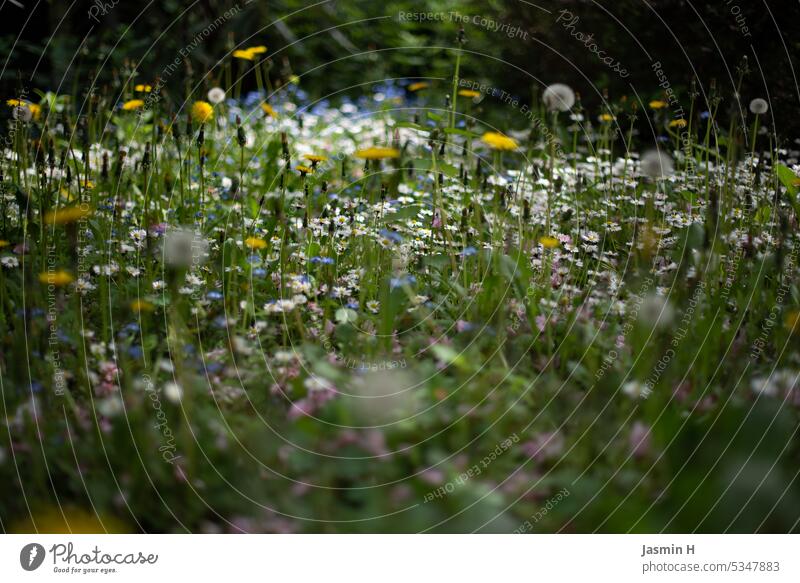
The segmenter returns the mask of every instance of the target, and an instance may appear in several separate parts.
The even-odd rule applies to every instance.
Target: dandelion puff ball
[[[222,88],[218,87],[214,87],[208,91],[207,97],[209,102],[215,105],[221,103],[225,100],[226,96],[225,92]]]
[[[558,83],[548,86],[543,93],[543,102],[550,111],[560,111],[565,112],[571,109],[575,103],[576,98],[573,90],[565,84]]]
[[[403,369],[406,365],[405,360],[398,361],[384,360],[372,362],[354,360],[349,365],[356,374],[348,388],[348,393],[341,393],[339,397],[352,413],[355,421],[361,425],[369,425],[398,423],[417,413],[416,391],[417,381]]]
[[[641,157],[640,166],[641,173],[652,178],[659,178],[671,175],[674,170],[673,160],[666,154],[658,150],[649,150]]]
[[[32,119],[33,115],[31,110],[27,106],[23,105],[18,105],[13,108],[13,115],[14,119],[19,121],[28,122]]]
[[[667,297],[658,295],[652,293],[644,299],[641,305],[638,320],[642,323],[649,329],[667,329],[674,322],[675,312]]]
[[[754,98],[750,103],[749,108],[751,112],[757,115],[765,114],[769,110],[769,106],[766,100],[762,98]]]
[[[171,403],[177,404],[181,401],[183,394],[183,389],[177,384],[173,382],[169,382],[164,386],[163,391],[165,396]]]
[[[183,228],[177,228],[168,231],[165,235],[163,245],[163,252],[165,261],[169,266],[179,268],[190,268],[197,267],[208,259],[208,243],[204,236],[199,232]]]

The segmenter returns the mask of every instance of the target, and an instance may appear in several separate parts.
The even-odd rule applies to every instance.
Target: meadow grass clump
[[[792,530],[800,514],[800,496],[791,488],[797,460],[798,290],[798,156],[758,126],[764,105],[753,99],[751,127],[723,117],[717,101],[691,103],[691,115],[673,120],[659,96],[646,104],[619,97],[601,111],[586,111],[571,87],[554,82],[524,116],[512,111],[500,128],[469,114],[481,95],[446,84],[401,82],[367,88],[363,105],[305,102],[292,83],[275,87],[260,59],[265,46],[235,51],[226,67],[229,82],[176,103],[148,97],[154,86],[96,95],[90,109],[80,109],[78,96],[46,94],[39,103],[8,102],[0,240],[0,363],[5,430],[0,433],[0,479],[15,493],[0,500],[4,528],[59,530],[63,523],[117,531],[512,531],[536,515],[535,530]],[[258,92],[245,93],[230,68],[258,75]],[[547,514],[540,507],[558,492],[567,492]],[[655,146],[643,138],[652,128]]]

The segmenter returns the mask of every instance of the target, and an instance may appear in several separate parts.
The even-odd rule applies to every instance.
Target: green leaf
[[[797,203],[798,186],[800,185],[800,180],[792,170],[783,164],[778,164],[776,168],[776,173],[780,181],[786,188],[789,195],[789,202],[796,214],[800,213],[800,208]]]
[[[470,368],[463,354],[458,352],[454,349],[452,347],[440,344],[436,344],[431,347],[431,350],[436,357],[444,362],[455,366],[461,369],[466,370]]]
[[[797,197],[799,180],[796,174],[788,167],[782,164],[778,164],[776,168],[777,175],[782,184],[785,186],[794,199]]]
[[[454,177],[458,176],[459,170],[454,166],[446,163],[440,162],[438,166],[438,170],[444,174],[450,177]]]
[[[347,322],[355,323],[358,319],[358,315],[354,310],[346,308],[341,308],[336,311],[335,317],[338,323],[349,323]]]
[[[411,122],[396,122],[393,127],[398,128],[405,128],[414,129],[425,133],[429,133],[429,129],[418,124]]]
[[[435,254],[424,257],[423,262],[429,266],[442,268],[448,265],[450,261],[449,255],[443,254]]]
[[[444,128],[444,132],[448,134],[452,134],[461,135],[468,138],[472,139],[476,139],[480,136],[478,134],[465,130],[454,128]]]
[[[386,223],[413,218],[417,217],[422,207],[417,205],[412,205],[403,207],[396,212],[384,214],[383,219]]]

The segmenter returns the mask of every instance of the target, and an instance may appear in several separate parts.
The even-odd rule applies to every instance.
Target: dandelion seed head
[[[218,87],[214,87],[208,91],[207,97],[209,102],[215,105],[223,102],[226,98],[226,92],[222,88]]]
[[[767,101],[762,98],[754,98],[750,103],[749,108],[751,112],[757,115],[765,114],[769,110],[769,106]]]
[[[674,165],[670,156],[656,149],[647,151],[641,158],[640,163],[641,174],[653,178],[664,178],[674,173]]]
[[[175,404],[179,404],[182,399],[183,394],[183,390],[181,386],[174,382],[169,382],[164,386],[163,391],[164,395],[167,400]]]
[[[574,106],[576,99],[575,93],[567,84],[557,83],[547,87],[544,92],[542,98],[545,105],[550,111],[558,111],[565,112],[569,110]]]
[[[164,260],[168,266],[180,268],[186,268],[204,263],[208,255],[208,243],[201,233],[188,229],[180,228],[167,231],[164,238],[163,246]]]
[[[18,105],[13,107],[13,115],[14,119],[18,121],[27,122],[31,121],[33,114],[30,108],[25,105]]]

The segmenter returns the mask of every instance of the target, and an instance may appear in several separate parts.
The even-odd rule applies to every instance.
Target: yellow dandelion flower
[[[91,215],[91,209],[76,205],[47,212],[44,217],[44,221],[49,224],[58,225],[73,223]]]
[[[75,201],[77,199],[77,195],[74,193],[62,187],[59,191],[60,197],[65,200],[69,202]]]
[[[649,107],[654,110],[657,110],[665,108],[668,105],[665,101],[661,100],[654,100],[650,102],[649,103]]]
[[[616,119],[613,115],[606,113],[600,115],[598,119],[602,122],[605,123],[609,123],[615,120]]]
[[[517,149],[518,145],[514,139],[498,132],[487,132],[482,136],[481,140],[492,148],[492,149],[505,151],[509,151]]]
[[[62,270],[50,272],[43,272],[39,274],[39,281],[44,284],[60,287],[66,286],[74,281],[74,277],[69,272]]]
[[[125,102],[122,106],[123,111],[131,111],[141,109],[144,105],[144,101],[140,99],[135,99]]]
[[[462,89],[458,91],[458,95],[464,97],[471,98],[475,98],[481,95],[482,94],[478,91],[467,89]]]
[[[670,122],[669,125],[670,128],[683,128],[687,126],[687,121],[684,119],[675,119]]]
[[[376,160],[394,158],[398,158],[400,154],[399,150],[389,147],[369,147],[371,148],[362,149],[355,152],[355,157],[368,160]]]
[[[264,111],[265,115],[273,118],[277,118],[278,116],[277,112],[275,110],[272,106],[267,103],[262,103],[261,106],[262,111]]]
[[[152,91],[152,89],[151,85],[145,84],[137,84],[133,89],[137,92],[141,92],[148,93]]]
[[[137,299],[130,303],[130,308],[134,313],[151,312],[153,311],[155,307],[152,303],[145,300]]]
[[[267,247],[267,242],[263,239],[255,237],[248,237],[244,242],[247,247],[254,250],[258,250],[263,249]]]
[[[255,54],[249,50],[245,49],[243,50],[236,50],[232,53],[232,57],[243,60],[252,61],[255,59]]]
[[[7,100],[8,105],[15,108],[19,107],[23,107],[27,109],[31,112],[32,116],[35,120],[38,120],[41,114],[41,106],[30,102],[12,98]]]
[[[429,87],[429,83],[425,82],[417,82],[413,83],[408,86],[408,90],[411,92],[416,92],[425,89]]]
[[[539,243],[546,249],[551,249],[555,248],[559,246],[559,241],[557,238],[549,236],[544,236],[539,239]]]
[[[784,322],[785,328],[789,330],[792,334],[800,334],[800,311],[794,310],[787,314]]]
[[[202,101],[197,101],[192,105],[191,115],[194,120],[200,123],[205,123],[213,118],[213,107],[208,102]]]
[[[329,159],[325,156],[319,155],[307,154],[302,157],[307,160],[313,164],[323,162]]]
[[[11,524],[10,532],[15,533],[68,534],[120,534],[129,532],[130,528],[120,521],[112,516],[98,515],[92,511],[66,506],[62,508],[48,507],[36,509],[33,515],[17,521]]]
[[[266,53],[268,47],[262,46],[256,46],[244,49],[240,49],[233,52],[232,56],[241,60],[254,61],[257,55],[261,54]]]
[[[301,173],[300,174],[304,176],[308,174],[313,172],[313,169],[307,166],[301,165],[297,165],[296,170]]]

